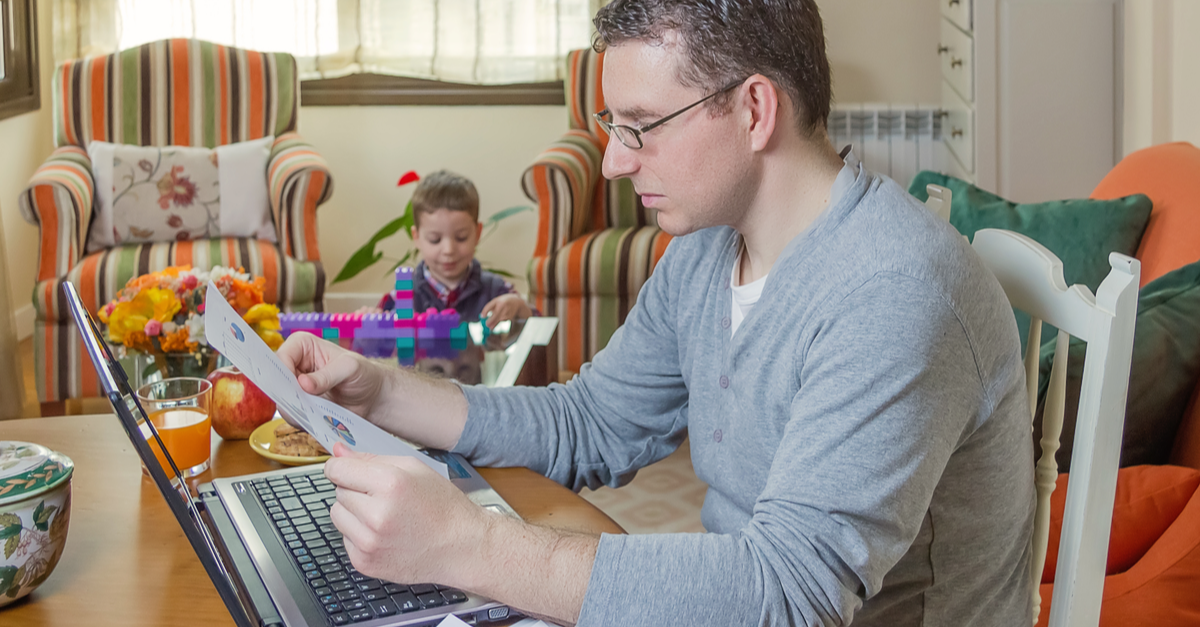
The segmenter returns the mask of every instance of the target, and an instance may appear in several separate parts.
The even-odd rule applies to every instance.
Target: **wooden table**
[[[0,610],[0,625],[7,627],[76,625],[128,627],[181,625],[228,626],[234,623],[156,487],[142,476],[138,457],[114,415],[92,415],[19,420],[0,422],[0,439],[35,442],[67,455],[75,462],[71,517],[65,554],[48,580],[23,600]],[[569,490],[527,469],[481,469],[481,474],[528,522],[595,533],[622,533],[621,528],[606,515]],[[254,453],[245,441],[224,442],[214,434],[212,468],[195,482],[282,468]]]

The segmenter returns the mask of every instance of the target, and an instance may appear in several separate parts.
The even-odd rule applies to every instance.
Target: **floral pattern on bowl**
[[[64,548],[70,516],[72,461],[39,445],[20,442],[0,442],[0,544],[3,558],[0,562],[0,608],[28,594],[48,578],[59,561]]]

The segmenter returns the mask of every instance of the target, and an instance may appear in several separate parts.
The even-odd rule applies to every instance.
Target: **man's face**
[[[630,178],[644,205],[656,209],[659,227],[677,237],[712,225],[736,225],[753,195],[755,155],[749,148],[747,130],[738,123],[746,114],[735,104],[732,111],[714,118],[705,103],[642,135],[643,148],[636,150],[626,147],[614,137],[608,142],[603,161],[603,175],[609,179]],[[661,44],[629,42],[610,47],[606,53],[602,78],[605,99],[614,123],[639,128],[668,115],[708,95],[702,88],[682,86],[676,78],[676,67],[684,57],[670,32]]]

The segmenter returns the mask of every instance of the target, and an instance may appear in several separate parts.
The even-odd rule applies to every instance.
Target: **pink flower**
[[[144,331],[147,336],[152,337],[158,336],[162,330],[162,323],[155,319],[151,319],[145,324]]]
[[[198,284],[198,280],[196,276],[192,275],[186,275],[183,279],[183,284],[186,289],[190,290],[195,288]]]
[[[203,314],[205,310],[205,304],[201,303],[201,304],[197,305],[196,310],[199,313]]]
[[[116,302],[114,301],[115,302],[110,302],[106,307],[106,315],[111,316],[114,310],[115,310]]]
[[[168,209],[171,204],[183,207],[190,207],[195,199],[197,187],[187,176],[181,176],[184,170],[182,166],[175,166],[157,182],[157,188],[160,194],[159,203],[161,209]]]

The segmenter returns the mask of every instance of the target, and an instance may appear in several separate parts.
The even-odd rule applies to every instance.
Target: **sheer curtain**
[[[107,53],[168,37],[190,37],[262,51],[288,51],[297,57],[301,79],[330,78],[363,72],[477,84],[502,84],[552,81],[563,78],[562,59],[569,50],[589,46],[592,32],[591,17],[604,0],[53,0],[55,61]]]

